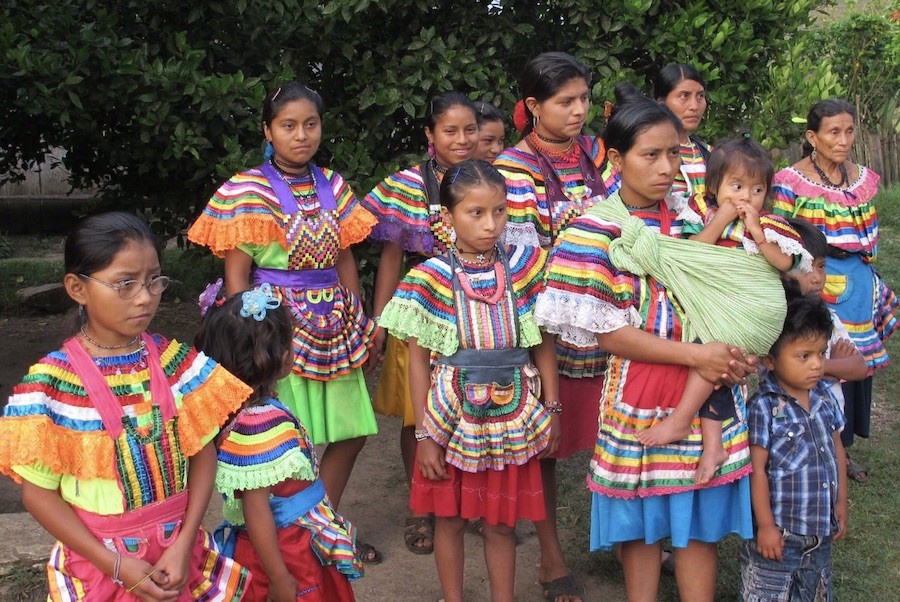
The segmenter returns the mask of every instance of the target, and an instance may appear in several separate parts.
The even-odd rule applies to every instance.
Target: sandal
[[[357,540],[356,545],[356,556],[359,561],[365,564],[376,565],[381,563],[383,559],[382,554],[373,545]]]
[[[849,478],[859,483],[866,483],[868,476],[868,470],[851,459],[849,452],[846,454],[847,466],[847,474]]]
[[[545,599],[552,602],[556,601],[558,597],[563,596],[576,597],[583,600],[585,595],[584,589],[576,581],[572,574],[567,575],[548,582],[540,582]]]
[[[421,555],[431,554],[434,550],[434,517],[429,515],[424,516],[411,516],[406,518],[404,529],[404,542],[408,550],[414,554]]]

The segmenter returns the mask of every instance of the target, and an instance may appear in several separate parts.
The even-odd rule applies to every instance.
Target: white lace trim
[[[584,296],[555,292],[557,291],[545,291],[538,296],[534,312],[539,325],[549,333],[559,335],[562,340],[581,348],[595,347],[597,343],[596,335],[614,331],[629,325],[635,325],[635,316],[640,323],[640,316],[631,311],[619,309],[607,303]]]
[[[768,242],[776,244],[782,252],[787,255],[800,257],[799,265],[795,268],[804,273],[809,273],[812,269],[812,263],[813,259],[810,253],[804,248],[800,242],[770,229],[764,229],[765,238]],[[755,241],[749,236],[745,236],[742,243],[745,251],[749,254],[759,254],[759,248]]]
[[[515,223],[507,222],[507,223],[501,238],[501,243],[505,245],[536,246],[542,246],[541,241],[533,224],[529,223]],[[548,240],[543,244],[550,244]]]

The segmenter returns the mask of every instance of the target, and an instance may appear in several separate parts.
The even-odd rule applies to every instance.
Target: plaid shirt
[[[844,427],[845,419],[825,381],[821,381],[810,392],[810,412],[806,411],[795,399],[783,391],[770,372],[760,378],[759,389],[748,402],[748,421],[751,444],[766,448],[769,454],[766,468],[770,491],[770,502],[776,525],[795,534],[827,536],[833,533],[834,507],[838,493],[838,463],[832,435]]]

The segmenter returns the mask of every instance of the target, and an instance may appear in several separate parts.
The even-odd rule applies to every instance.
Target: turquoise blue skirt
[[[750,494],[750,477],[746,476],[734,482],[716,487],[653,497],[627,499],[613,498],[596,493],[592,495],[590,551],[611,550],[614,545],[630,541],[641,540],[650,545],[670,536],[674,547],[685,548],[691,540],[714,543],[733,533],[745,539],[752,539],[753,533]]]

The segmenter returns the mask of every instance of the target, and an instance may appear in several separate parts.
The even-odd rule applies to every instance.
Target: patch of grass
[[[185,249],[167,249],[163,256],[162,272],[172,278],[173,282],[164,294],[164,299],[179,302],[194,302],[208,284],[223,276],[224,272],[223,261],[214,256],[207,251],[196,247]]]
[[[14,600],[24,602],[35,602],[46,599],[47,585],[47,578],[44,566],[34,567],[21,566],[13,568],[7,572],[0,574],[0,600]]]
[[[23,307],[19,304],[16,292],[23,288],[57,282],[61,282],[63,275],[62,259],[16,258],[0,260],[0,312],[4,315],[19,315],[29,312],[29,308]]]
[[[832,559],[836,600],[852,602],[867,602],[871,600],[900,600],[900,509],[900,464],[896,461],[900,453],[900,332],[886,344],[894,363],[879,371],[874,378],[872,432],[871,439],[857,438],[852,448],[854,459],[869,469],[869,479],[864,485],[850,481],[849,495],[850,509],[848,533],[845,539],[834,544]],[[560,510],[558,516],[561,538],[570,568],[577,572],[594,574],[624,588],[622,570],[612,553],[587,553],[590,509],[584,483],[590,456],[579,455],[558,464]],[[900,294],[900,185],[881,191],[876,199],[880,227],[879,250],[876,265],[891,288]],[[719,545],[719,569],[716,600],[738,600],[740,539],[730,536]],[[658,599],[668,601],[679,600],[674,578],[662,577]]]

